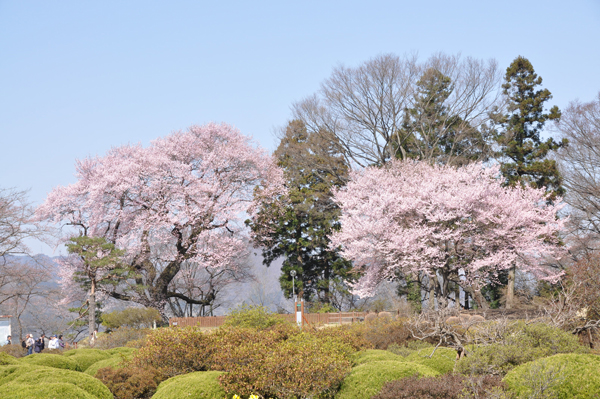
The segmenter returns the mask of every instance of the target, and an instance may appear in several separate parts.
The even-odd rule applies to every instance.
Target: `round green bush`
[[[5,365],[7,365],[18,364],[19,362],[16,358],[6,353],[2,352],[0,352],[0,366]]]
[[[0,366],[0,386],[1,392],[14,395],[10,397],[21,397],[15,395],[19,392],[23,391],[25,387],[36,387],[36,389],[30,388],[26,390],[31,390],[47,396],[37,396],[40,398],[47,398],[48,393],[55,393],[51,390],[54,384],[71,385],[84,391],[95,399],[114,399],[107,387],[98,380],[88,375],[70,370],[60,369],[42,366],[20,364],[22,365]],[[35,396],[20,396],[24,398],[35,398]],[[86,396],[70,396],[70,398],[77,398]],[[9,397],[4,395],[0,395],[1,398]],[[76,391],[71,388],[70,391]]]
[[[65,357],[61,355],[40,353],[38,354],[33,354],[25,357],[21,359],[21,363],[31,364],[34,365],[45,366],[62,369],[66,369],[76,371],[82,371],[77,361],[73,360],[73,358]]]
[[[110,367],[114,369],[120,368],[124,367],[124,360],[128,360],[131,359],[131,356],[126,356],[116,355],[106,359],[97,362],[93,364],[85,370],[85,373],[92,376],[95,376],[98,370],[102,368]]]
[[[454,368],[457,354],[455,350],[443,347],[438,347],[431,358],[429,357],[433,351],[433,347],[431,348],[421,349],[415,351],[406,357],[405,360],[425,365],[437,371],[441,374],[444,374],[452,372]]]
[[[96,349],[82,348],[81,349],[77,349],[65,351],[63,355],[76,361],[79,365],[82,371],[86,370],[93,364],[99,361],[104,360],[112,356],[105,351]]]
[[[4,399],[98,399],[98,397],[93,395],[78,387],[72,384],[66,383],[46,383],[48,384],[35,385],[13,384],[2,386],[0,386],[0,397]]]
[[[107,353],[112,356],[120,354],[127,355],[131,355],[138,350],[136,348],[124,347],[117,347],[119,348],[114,348],[104,351]]]
[[[531,397],[532,393],[539,387],[546,386],[548,395],[561,399],[572,399],[597,398],[600,391],[600,356],[591,354],[559,354],[553,356],[536,360],[516,367],[506,374],[504,380],[509,390],[513,392],[516,397]]]
[[[375,361],[362,364],[353,368],[349,376],[345,378],[338,393],[335,397],[337,399],[360,399],[369,398],[379,393],[386,382],[392,381],[408,377],[417,374],[422,377],[434,377],[440,374],[436,371],[419,363],[406,362],[390,360],[384,361]]]
[[[223,389],[219,383],[218,378],[224,372],[214,371],[200,371],[174,377],[162,382],[159,386],[157,391],[152,398],[155,399],[176,399],[180,398],[199,399],[222,399],[227,397],[227,393]]]
[[[354,365],[358,365],[374,361],[382,361],[386,360],[399,361],[404,361],[404,358],[389,351],[383,350],[371,349],[359,352],[353,355],[351,359]]]

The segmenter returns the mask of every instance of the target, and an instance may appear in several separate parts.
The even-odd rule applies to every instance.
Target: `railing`
[[[310,324],[343,324],[352,323],[364,319],[368,312],[339,312],[337,313],[304,313],[305,320]],[[190,326],[207,327],[207,328],[220,326],[224,323],[227,316],[212,316],[208,317],[191,317],[169,318],[169,325],[183,327]],[[287,321],[294,323],[296,319],[296,314],[282,314],[276,316],[283,318]]]

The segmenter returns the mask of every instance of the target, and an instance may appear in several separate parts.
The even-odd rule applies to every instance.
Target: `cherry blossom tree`
[[[426,276],[432,281],[441,307],[446,307],[450,283],[458,284],[475,299],[480,307],[487,307],[480,290],[483,285],[497,278],[498,271],[508,269],[516,264],[523,270],[555,283],[563,273],[548,266],[548,257],[561,257],[565,250],[557,236],[565,221],[557,218],[557,213],[564,205],[559,201],[547,205],[544,190],[527,187],[502,188],[498,168],[474,164],[456,168],[413,161],[393,161],[383,168],[372,167],[353,172],[348,186],[335,192],[335,199],[342,209],[341,230],[333,234],[331,246],[342,246],[343,257],[353,260],[355,269],[361,273],[361,278],[354,286],[354,292],[361,296],[370,296],[381,281],[395,278],[400,271],[404,276]]]
[[[265,151],[255,146],[251,140],[229,125],[212,123],[204,126],[193,126],[184,132],[178,132],[156,140],[147,149],[137,144],[113,148],[104,157],[92,157],[77,161],[77,182],[68,186],[55,188],[37,210],[37,218],[70,227],[70,237],[74,227],[83,236],[103,237],[127,252],[126,259],[137,278],[112,288],[106,293],[117,299],[136,302],[144,306],[157,308],[166,319],[165,305],[170,298],[176,297],[191,304],[202,304],[197,300],[173,289],[173,283],[180,272],[184,263],[215,268],[236,263],[238,268],[244,266],[240,254],[247,252],[248,243],[242,219],[255,211],[254,201],[265,201],[280,194],[283,189],[283,174]]]

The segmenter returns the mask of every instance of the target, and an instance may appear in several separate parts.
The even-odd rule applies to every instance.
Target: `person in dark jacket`
[[[37,339],[34,346],[34,350],[36,353],[40,353],[44,350],[45,346],[44,337],[45,339],[45,334],[42,334],[38,340]]]

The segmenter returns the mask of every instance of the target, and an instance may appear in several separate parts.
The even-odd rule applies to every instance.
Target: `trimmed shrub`
[[[395,361],[404,361],[404,358],[393,353],[388,351],[382,350],[371,349],[355,353],[351,358],[354,365],[358,365],[374,361],[392,360]]]
[[[354,367],[349,376],[345,378],[335,399],[360,399],[369,398],[379,393],[384,384],[388,382],[416,375],[423,377],[433,377],[438,375],[438,372],[426,366],[416,363],[389,360],[385,361],[376,361],[367,363]]]
[[[138,367],[118,368],[120,369],[105,368],[99,369],[96,374],[96,378],[103,382],[114,396],[114,399],[149,399],[155,393],[159,383],[163,380],[161,373],[153,367],[140,368]]]
[[[49,392],[54,393],[50,390],[54,383],[72,385],[86,392],[94,398],[101,399],[113,399],[112,395],[106,386],[96,379],[88,375],[70,370],[39,366],[21,364],[21,365],[4,366],[0,367],[0,392],[9,394],[14,391],[24,390],[24,386],[35,387],[39,387],[39,390],[31,388],[27,389],[42,393],[45,392],[46,396],[37,396],[40,398],[46,398]],[[71,396],[71,398],[78,398],[82,396]],[[8,396],[0,395],[3,398]],[[11,397],[20,397],[15,395]]]
[[[228,315],[224,323],[224,327],[236,327],[262,329],[268,328],[278,324],[290,324],[276,314],[271,312],[266,308],[262,306],[256,306],[244,304],[231,310]]]
[[[73,358],[66,357],[61,355],[53,354],[40,353],[38,354],[33,354],[25,357],[21,359],[21,363],[24,363],[34,365],[44,366],[62,369],[66,369],[76,371],[83,371],[77,361],[73,360]]]
[[[497,375],[503,375],[516,366],[538,359],[561,353],[586,353],[590,350],[579,344],[577,337],[560,329],[541,323],[526,324],[522,322],[514,322],[503,335],[503,342],[482,346],[473,346],[467,349],[468,355],[456,363],[456,371],[464,374]]]
[[[432,351],[435,346],[429,343],[417,340],[415,341],[408,341],[403,345],[393,344],[389,345],[386,350],[391,352],[400,356],[406,357],[419,350],[424,349],[431,349]]]
[[[19,364],[19,361],[14,357],[4,352],[0,352],[0,366],[6,365]]]
[[[313,333],[319,338],[331,337],[337,339],[353,348],[356,351],[364,350],[373,348],[373,344],[365,338],[363,332],[364,328],[358,324],[353,325],[344,325],[332,327],[329,327],[317,330]]]
[[[111,367],[109,368],[116,369],[121,368],[126,366],[128,361],[131,360],[131,355],[128,357],[124,355],[116,355],[107,359],[99,361],[93,364],[86,369],[85,373],[92,376],[95,376],[98,370],[104,368]]]
[[[218,381],[219,376],[223,375],[223,372],[215,371],[206,371],[204,372],[195,372],[171,378],[160,383],[158,389],[152,399],[173,399],[178,398],[201,399],[222,399],[227,397],[227,394]]]
[[[503,392],[503,385],[499,377],[486,376],[471,380],[461,375],[447,374],[439,377],[418,378],[414,376],[386,383],[379,394],[373,397],[373,399],[453,399],[486,398],[508,398],[509,396]]]
[[[380,317],[382,318],[377,318],[368,323],[361,323],[353,324],[350,328],[364,340],[370,343],[371,348],[378,349],[387,349],[389,345],[395,344],[399,345],[403,345],[408,341],[411,336],[410,332],[406,327],[403,320],[398,320],[387,317]]]
[[[107,353],[111,355],[112,356],[120,354],[122,354],[126,356],[129,355],[133,355],[137,350],[136,348],[124,347],[116,347],[118,348],[114,348],[104,351]]]
[[[94,348],[103,349],[111,349],[120,347],[131,346],[135,348],[140,347],[146,337],[153,330],[147,329],[120,328],[108,334],[99,334]]]
[[[48,383],[44,384],[38,385],[12,384],[0,386],[0,397],[4,399],[98,399],[98,397],[91,394],[75,385],[68,383]]]
[[[443,347],[438,347],[434,353],[433,348],[427,348],[414,351],[404,359],[414,362],[425,365],[437,371],[441,374],[451,373],[454,369],[457,354],[455,350]],[[429,357],[433,352],[433,357]]]
[[[184,328],[163,328],[155,330],[147,337],[144,345],[135,353],[131,362],[133,366],[142,368],[151,367],[155,368],[166,378],[197,371],[205,371],[209,369],[212,353],[221,349],[214,346],[212,337],[193,327]]]
[[[6,353],[16,358],[20,358],[25,356],[27,352],[27,350],[20,345],[20,342],[19,344],[5,345],[0,347],[0,353]]]
[[[540,393],[545,393],[546,397],[554,397],[560,399],[570,399],[597,398],[600,391],[600,356],[589,354],[559,354],[550,357],[541,359],[521,365],[511,370],[504,379],[509,391],[514,393],[518,397],[542,397]]]
[[[236,363],[231,362],[227,364],[226,373],[220,379],[225,390],[230,394],[247,395],[258,394],[264,397],[275,397],[283,399],[306,397],[324,398],[333,396],[343,379],[351,371],[350,362],[347,357],[350,352],[351,348],[333,339],[318,338],[311,334],[302,333],[273,345],[267,346],[260,342],[247,342],[234,354],[236,359],[244,359]]]
[[[63,352],[63,356],[65,356],[75,361],[80,365],[81,371],[84,371],[93,364],[99,361],[104,360],[110,357],[110,355],[104,351],[96,349],[84,348],[76,349],[70,350]]]

